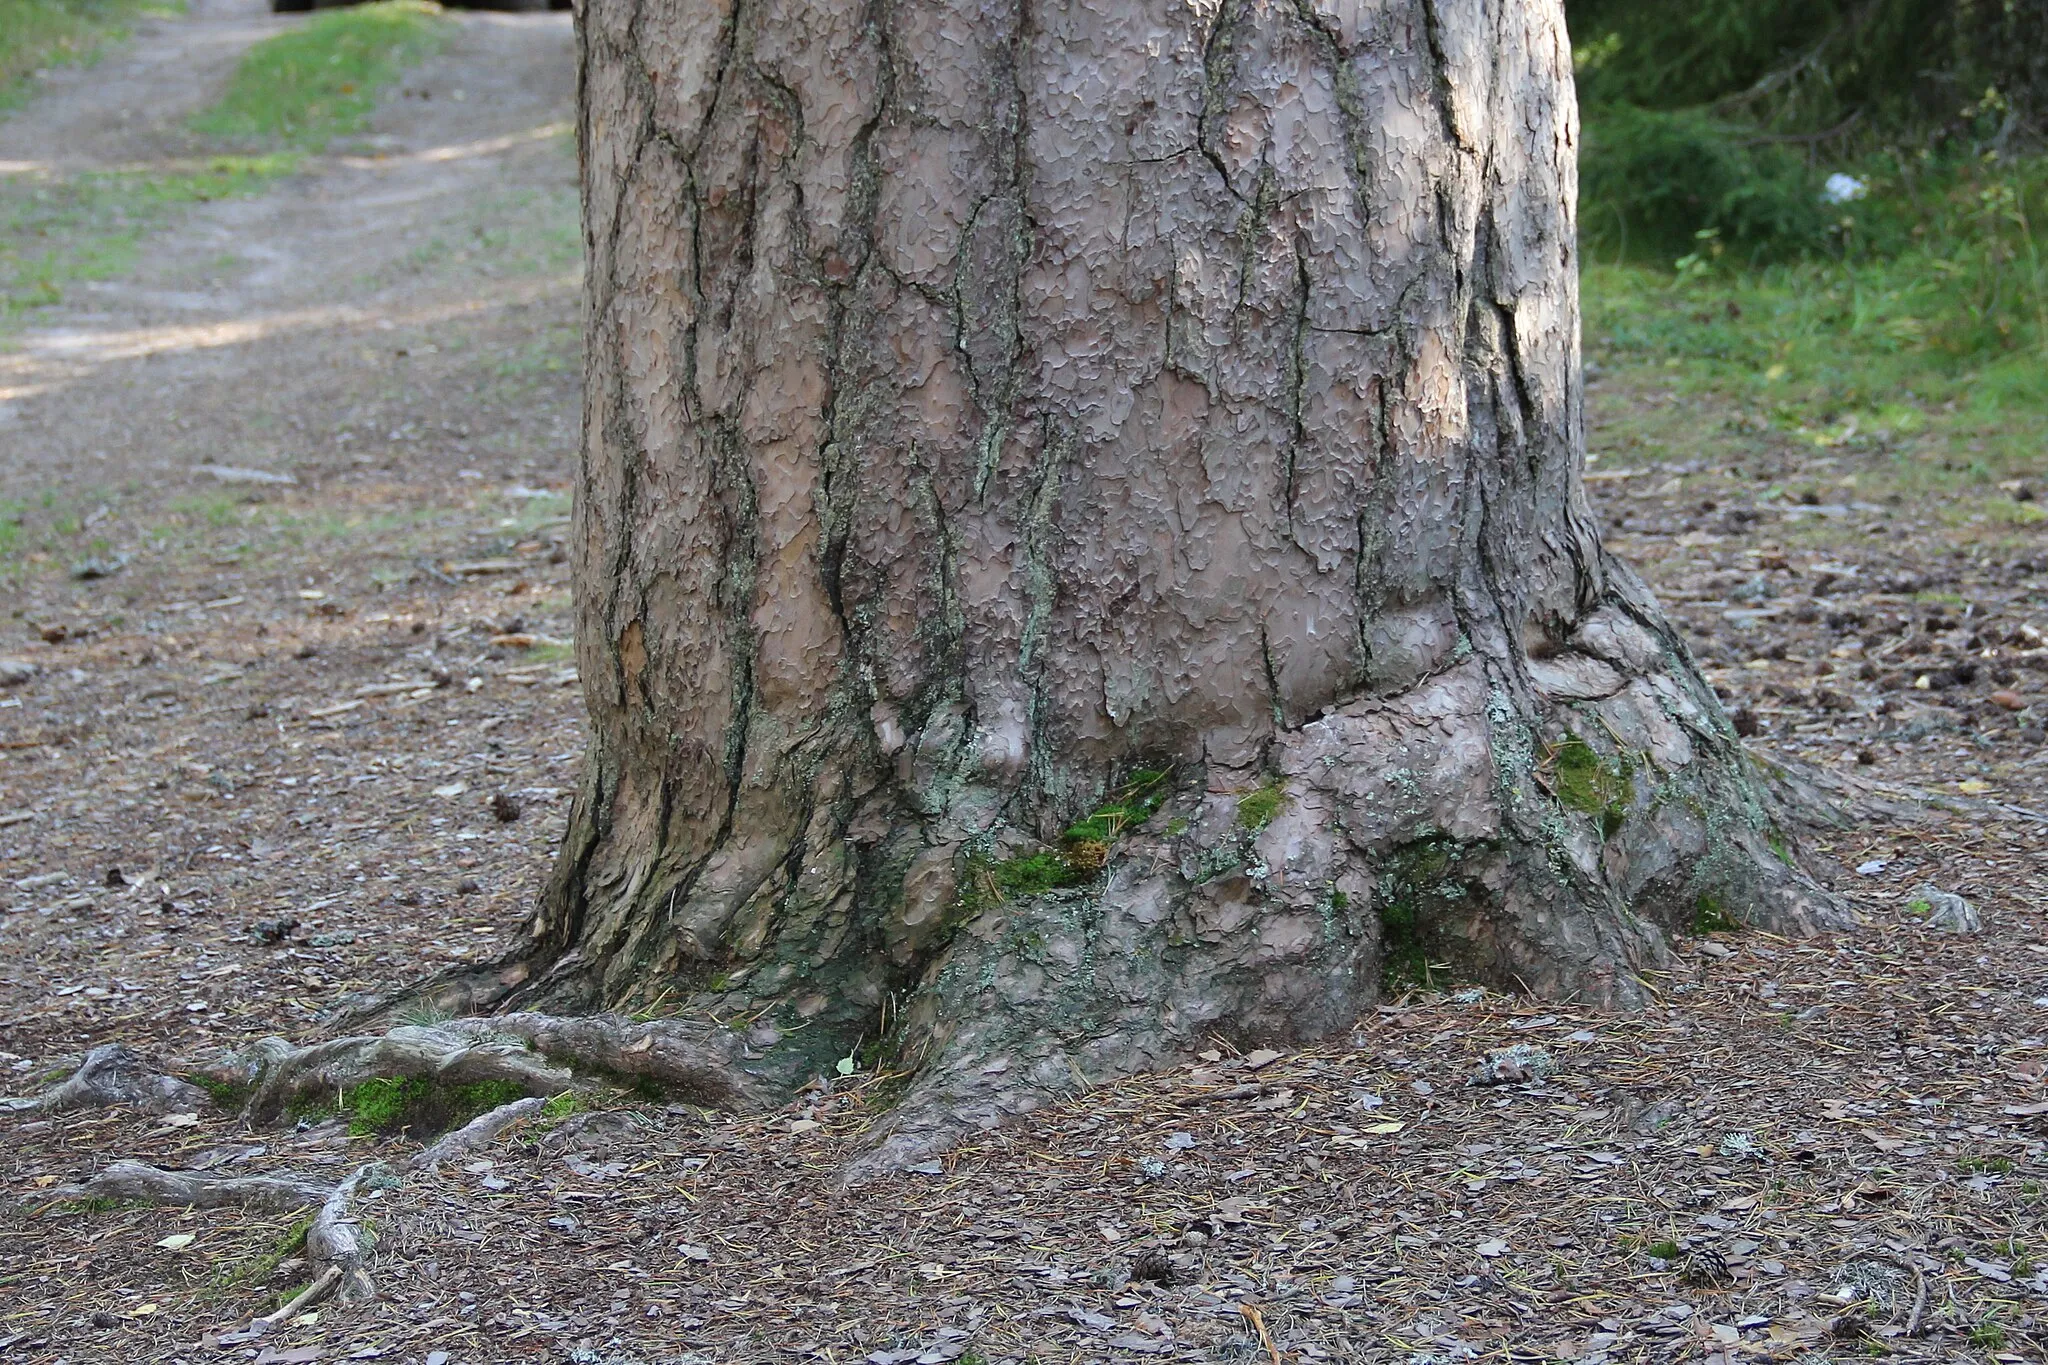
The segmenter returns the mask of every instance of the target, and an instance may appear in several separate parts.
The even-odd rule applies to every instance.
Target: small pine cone
[[[1684,1277],[1691,1283],[1698,1285],[1723,1285],[1731,1282],[1733,1277],[1729,1264],[1721,1254],[1708,1248],[1696,1248],[1688,1255]]]
[[[1171,1287],[1177,1275],[1167,1252],[1157,1248],[1142,1248],[1134,1254],[1130,1269],[1130,1280],[1135,1281],[1145,1281]]]

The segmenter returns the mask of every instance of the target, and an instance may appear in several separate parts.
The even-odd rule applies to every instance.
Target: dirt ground
[[[317,1121],[251,1133],[223,1116],[0,1118],[0,1355],[11,1361],[907,1361],[2040,1360],[2048,1349],[2048,1230],[2040,1181],[2048,1131],[2048,947],[2040,911],[2048,844],[2048,542],[1868,492],[1902,451],[1888,436],[1815,449],[1730,411],[1680,410],[1653,370],[1614,368],[1593,383],[1592,488],[1615,544],[1659,589],[1758,749],[1927,801],[1926,814],[1847,829],[1817,849],[1868,921],[1861,933],[1797,944],[1739,931],[1702,934],[1659,979],[1660,1007],[1624,1017],[1452,988],[1391,1001],[1343,1046],[1287,1058],[1219,1052],[1178,1072],[1100,1087],[925,1172],[843,1193],[830,1175],[870,1117],[867,1078],[823,1084],[783,1111],[734,1119],[644,1102],[543,1128],[371,1198],[378,1302],[323,1306],[257,1342],[220,1341],[297,1284],[292,1215],[57,1204],[41,1193],[125,1155],[179,1167],[334,1174],[418,1143]],[[497,953],[520,930],[558,839],[581,748],[561,547],[576,420],[576,230],[568,16],[466,13],[446,49],[403,79],[368,132],[259,194],[193,207],[151,237],[136,267],[0,334],[0,501],[63,530],[6,563],[0,655],[35,671],[0,691],[0,1090],[25,1094],[105,1040],[180,1059],[273,1033],[305,1038],[346,998]],[[249,43],[283,22],[237,0],[149,26],[99,67],[60,74],[0,128],[0,177],[167,162],[204,152],[181,129]],[[1467,1085],[1482,1057],[1516,1043],[1542,1048],[1555,1068],[1521,1085]],[[1938,933],[1908,905],[1923,881],[1975,902],[1981,935]]]

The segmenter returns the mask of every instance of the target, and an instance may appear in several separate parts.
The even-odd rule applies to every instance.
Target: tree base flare
[[[1617,593],[1566,637],[1533,653],[1469,649],[1410,685],[1349,701],[1277,734],[1255,766],[1163,766],[1141,800],[1127,774],[1105,788],[1107,804],[1056,835],[988,814],[1013,807],[972,790],[941,815],[898,827],[895,882],[852,891],[849,902],[874,906],[868,922],[826,923],[827,955],[794,936],[724,961],[711,990],[687,971],[639,978],[632,988],[779,1025],[789,1039],[760,1059],[762,1073],[789,1082],[847,1056],[904,1076],[902,1096],[852,1177],[924,1163],[959,1139],[1102,1080],[1174,1062],[1218,1039],[1243,1047],[1302,1045],[1340,1034],[1388,991],[1460,982],[1622,1009],[1651,998],[1640,974],[1666,965],[1675,938],[1750,926],[1793,937],[1852,926],[1853,913],[1799,867],[1801,829],[1843,819],[1816,787],[1751,759],[1683,650],[1616,567]],[[570,955],[539,979],[602,998],[608,964]],[[596,912],[609,923],[653,918],[610,905]],[[679,898],[670,919],[686,922],[696,909]]]

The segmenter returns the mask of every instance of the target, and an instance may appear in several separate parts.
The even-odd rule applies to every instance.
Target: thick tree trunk
[[[1790,932],[1838,921],[1840,910],[1789,864],[1770,803],[1709,691],[1644,588],[1602,550],[1582,491],[1571,62],[1558,0],[1133,0],[1087,5],[1011,0],[589,0],[581,16],[589,362],[576,540],[580,651],[594,737],[567,844],[534,928],[545,967],[518,989],[524,999],[764,1009],[784,1034],[763,1063],[795,1075],[865,1038],[923,1077],[904,1108],[891,1160],[1076,1081],[1158,1062],[1204,1037],[1309,1040],[1344,1028],[1393,975],[1421,971],[1627,1004],[1671,935],[1722,914]]]

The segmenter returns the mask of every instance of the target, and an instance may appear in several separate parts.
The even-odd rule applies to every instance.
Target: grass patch
[[[0,0],[0,111],[16,105],[33,93],[33,84],[28,80],[36,71],[57,66],[93,62],[107,43],[125,35],[129,22],[142,15],[175,13],[181,6],[153,0]]]
[[[1858,454],[1856,476],[1757,489],[1762,497],[1813,503],[1874,501],[1890,496],[1931,503],[1952,524],[1986,523],[1987,533],[2036,534],[2043,515],[2034,498],[2010,498],[1999,483],[2041,473],[2040,454],[2048,439],[2048,157],[1938,169],[1901,164],[1869,175],[1870,199],[1856,206],[1871,222],[1849,231],[1885,241],[1845,242],[1839,250],[1752,268],[1716,238],[1704,238],[1677,264],[1594,263],[1582,272],[1587,349],[1631,400],[1606,404],[1598,442],[1604,452],[1652,460],[1693,456],[1739,468],[1754,456],[1759,432],[1773,431],[1812,452],[1815,462]],[[1711,407],[1725,414],[1724,430],[1702,429],[1698,414]]]
[[[379,90],[407,66],[430,54],[449,31],[438,6],[415,0],[380,0],[355,7],[322,11],[304,23],[254,45],[245,53],[220,101],[191,120],[195,131],[218,137],[318,150],[336,137],[361,131],[374,107]]]
[[[296,158],[288,154],[214,157],[198,168],[173,172],[99,172],[63,177],[13,177],[0,180],[0,319],[64,301],[68,289],[82,282],[115,278],[134,268],[141,239],[175,210],[192,204],[250,194],[296,166]]]

